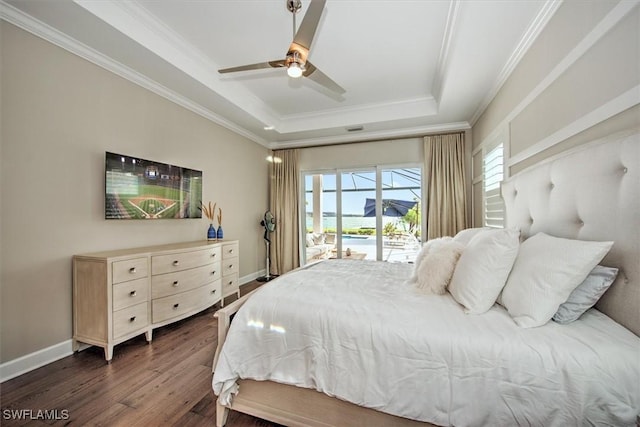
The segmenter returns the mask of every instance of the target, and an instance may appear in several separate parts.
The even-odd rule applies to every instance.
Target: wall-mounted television
[[[202,196],[202,171],[191,169],[110,152],[106,152],[105,169],[105,219],[155,219],[178,218],[201,218],[203,213],[198,209]]]

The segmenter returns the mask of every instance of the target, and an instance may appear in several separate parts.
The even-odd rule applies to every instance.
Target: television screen
[[[202,214],[198,208],[202,195],[202,172],[195,170],[114,153],[106,152],[105,183],[105,219],[149,219],[172,218],[201,218]]]

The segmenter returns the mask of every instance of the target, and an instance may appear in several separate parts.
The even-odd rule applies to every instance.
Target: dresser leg
[[[112,359],[113,355],[113,351],[114,347],[113,345],[108,345],[104,348],[105,354],[105,358],[108,364],[111,364]]]
[[[152,334],[153,330],[151,329],[145,333],[145,335],[147,343],[150,343],[152,340]]]

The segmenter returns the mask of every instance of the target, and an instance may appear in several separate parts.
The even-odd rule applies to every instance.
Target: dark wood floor
[[[154,330],[152,343],[147,344],[143,335],[116,346],[112,363],[105,363],[103,350],[93,347],[8,381],[0,385],[0,426],[72,425],[181,426],[215,426],[215,399],[211,387],[211,364],[217,340],[217,320],[213,318],[216,306],[204,312],[179,322]],[[278,425],[231,411],[226,425],[232,427],[270,427]],[[20,412],[28,418],[38,418],[38,411],[57,411],[58,420],[26,419],[19,420],[11,419],[12,410],[31,410],[31,413]],[[242,293],[255,289],[260,283],[252,282],[241,287]],[[230,297],[225,302],[230,302],[236,298]]]

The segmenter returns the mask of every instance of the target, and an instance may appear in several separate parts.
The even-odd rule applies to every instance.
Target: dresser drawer
[[[238,275],[239,274],[235,273],[230,275],[224,276],[222,280],[222,288],[223,296],[226,296],[239,290],[239,284]]]
[[[159,323],[191,312],[195,313],[201,308],[211,305],[219,300],[220,291],[220,281],[216,281],[208,285],[182,293],[152,300],[152,313],[153,323]]]
[[[147,327],[149,323],[148,318],[148,302],[144,302],[139,304],[116,311],[113,314],[113,334],[114,338],[117,338]]]
[[[152,256],[152,275],[163,274],[203,266],[215,262],[221,258],[221,249],[218,245],[210,248],[189,252],[184,252],[172,254]]]
[[[225,259],[239,256],[239,246],[238,242],[234,242],[234,243],[223,244],[222,247],[222,258]]]
[[[227,276],[235,273],[235,274],[239,273],[239,260],[236,256],[236,258],[228,258],[223,260],[222,265],[222,277]]]
[[[154,299],[197,288],[221,278],[222,274],[220,261],[208,265],[178,272],[152,276],[152,298]]]
[[[148,277],[121,283],[113,285],[113,309],[114,311],[144,302],[148,301]]]
[[[148,257],[142,257],[140,258],[136,258],[120,261],[113,262],[112,267],[112,281],[114,284],[137,279],[147,277],[148,273]]]

